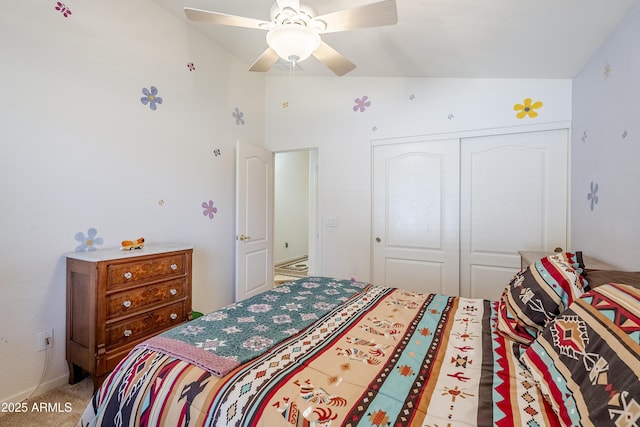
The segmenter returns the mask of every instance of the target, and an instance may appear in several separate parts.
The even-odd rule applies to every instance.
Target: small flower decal
[[[158,91],[155,86],[151,86],[150,89],[144,88],[143,87],[142,92],[145,96],[140,99],[143,105],[149,104],[151,110],[156,110],[158,104],[162,104],[163,100],[162,98],[157,96]]]
[[[537,117],[538,113],[534,110],[542,107],[543,103],[541,101],[537,101],[532,104],[531,98],[526,98],[522,104],[515,104],[513,108],[515,112],[516,111],[520,111],[516,115],[517,118],[520,119],[524,118],[526,116],[533,118]]]
[[[187,65],[188,70],[191,71],[195,71],[195,66],[193,62],[189,62]]]
[[[629,131],[625,129],[622,134],[622,138],[625,139],[628,135],[629,137]]]
[[[97,248],[94,246],[103,244],[103,240],[101,237],[97,237],[97,230],[94,228],[89,228],[87,232],[87,236],[85,237],[84,233],[80,232],[76,233],[75,237],[74,237],[76,241],[80,242],[80,245],[76,247],[75,252],[89,251],[95,251]]]
[[[59,11],[62,15],[66,18],[72,14],[72,13],[63,2],[57,2],[56,5],[55,10]]]
[[[588,136],[586,131],[584,131],[582,136],[581,137],[581,141],[584,143],[586,143]]]
[[[368,96],[367,97],[366,95],[361,98],[363,99],[357,98],[354,101],[356,105],[353,107],[353,111],[355,112],[359,111],[364,113],[365,109],[371,106],[371,102],[368,100]]]
[[[409,100],[415,100],[415,95],[413,94],[409,96]]]
[[[236,107],[234,113],[233,111],[232,115],[235,119],[236,123],[236,125],[243,125],[245,124],[244,117],[244,113],[242,112]]]
[[[214,149],[214,151],[213,152],[216,157],[220,156],[221,154],[221,150],[219,149]]]
[[[448,115],[448,119],[451,120],[455,117],[453,113],[451,113]]]
[[[282,107],[284,108],[288,108],[289,107],[289,103],[286,101],[282,103]]]
[[[608,62],[606,63],[605,64],[603,74],[605,79],[608,79],[610,76],[612,72],[611,66],[610,66]]]
[[[203,202],[202,204],[202,208],[204,208],[203,215],[207,216],[211,219],[213,219],[215,214],[217,213],[217,209],[214,205],[212,200],[207,201],[209,202]]]
[[[599,199],[597,194],[598,190],[598,184],[592,181],[590,184],[590,193],[587,194],[587,200],[590,201],[590,210],[593,211],[596,204],[597,205]]]

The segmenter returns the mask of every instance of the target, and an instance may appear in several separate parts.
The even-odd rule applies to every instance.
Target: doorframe
[[[274,174],[275,172],[275,161],[277,154],[304,151],[308,151],[309,172],[309,195],[308,218],[308,248],[309,264],[308,275],[317,275],[321,274],[322,268],[321,252],[320,248],[321,240],[319,224],[320,200],[319,193],[320,171],[319,163],[320,155],[320,151],[319,147],[309,147],[305,148],[285,149],[274,151]],[[275,209],[273,220],[275,225]],[[271,251],[276,251],[274,246]],[[276,190],[274,185],[274,196]],[[273,243],[275,246],[275,238]]]

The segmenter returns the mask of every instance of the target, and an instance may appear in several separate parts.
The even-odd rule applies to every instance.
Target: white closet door
[[[521,268],[517,250],[552,251],[557,247],[566,248],[567,236],[567,163],[568,130],[545,131],[461,139],[461,212],[460,235],[460,295],[497,300],[510,278]]]
[[[444,141],[420,142],[373,146],[373,215],[372,269],[373,283],[397,287],[409,290],[457,295],[459,291],[459,139]]]

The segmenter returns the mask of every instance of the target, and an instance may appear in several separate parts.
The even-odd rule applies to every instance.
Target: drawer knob
[[[171,269],[175,271],[175,270],[179,269],[178,268],[177,264],[173,263],[175,264],[171,264],[170,267]]]
[[[133,276],[131,272],[127,272],[123,274],[124,278],[129,279]]]
[[[131,305],[132,304],[130,300],[127,300],[123,302],[123,306],[126,308],[129,308]]]
[[[170,289],[170,294],[175,296],[177,294],[177,290],[175,289]]]
[[[176,320],[178,316],[177,315],[176,313],[172,313],[171,312],[170,317],[172,320]]]
[[[132,331],[130,329],[126,329],[125,331],[124,329],[124,336],[126,337],[130,337],[132,335]]]

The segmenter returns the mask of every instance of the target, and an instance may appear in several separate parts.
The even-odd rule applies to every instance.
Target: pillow
[[[562,425],[627,426],[637,425],[640,421],[640,384],[638,368],[640,364],[640,289],[620,284],[607,284],[586,292],[565,311],[549,324],[542,333],[526,350],[521,358],[545,398],[554,410]]]
[[[581,252],[573,253],[566,252],[553,254],[535,262],[525,269],[517,273],[505,289],[497,305],[498,317],[497,330],[508,338],[526,345],[530,344],[551,320],[563,311],[577,298],[584,292],[584,280],[581,274],[583,270],[582,256]]]
[[[611,270],[585,270],[584,276],[589,288],[594,288],[601,285],[611,283],[617,283],[630,285],[637,288],[640,288],[640,272],[613,271]]]

